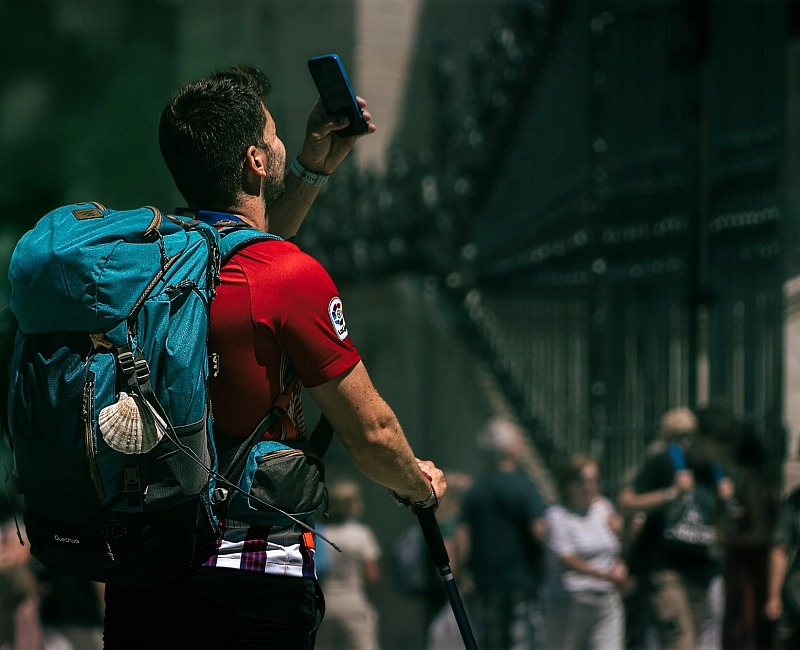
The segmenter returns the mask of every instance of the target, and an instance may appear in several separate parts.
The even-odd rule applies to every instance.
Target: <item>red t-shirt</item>
[[[304,426],[300,405],[301,385],[315,387],[335,378],[358,363],[360,356],[348,335],[337,288],[320,263],[302,251],[292,242],[275,240],[254,243],[237,252],[221,271],[222,282],[212,303],[209,351],[218,354],[219,374],[209,380],[215,430],[236,436],[247,436],[254,430],[284,387],[284,372],[288,359],[293,364],[299,380],[294,392],[290,415],[302,434]],[[280,433],[273,427],[272,435],[280,438]]]

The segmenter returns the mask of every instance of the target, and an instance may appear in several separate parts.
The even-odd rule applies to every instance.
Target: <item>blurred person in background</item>
[[[765,441],[752,424],[743,422],[739,426],[739,433],[728,456],[726,467],[734,483],[736,500],[730,502],[722,529],[723,559],[723,573],[725,589],[725,598],[722,640],[723,650],[772,650],[774,641],[774,625],[763,610],[767,599],[767,584],[771,539],[775,527],[780,496],[780,473],[771,461],[769,451]]]
[[[103,599],[104,585],[51,569],[34,560],[33,564],[40,590],[40,602],[39,609],[43,638],[43,650],[103,650]]]
[[[706,623],[710,595],[718,593],[709,589],[720,574],[719,559],[716,554],[718,539],[717,528],[726,502],[733,497],[733,485],[729,478],[716,475],[715,467],[736,432],[728,408],[717,406],[696,411],[697,430],[684,432],[679,439],[648,458],[633,480],[618,496],[618,506],[623,515],[630,517],[640,513],[645,515],[644,524],[630,555],[630,567],[648,604],[649,614],[660,650],[695,650],[705,626],[710,626],[710,636],[720,638],[721,618],[718,614]],[[712,600],[712,611],[716,610],[716,601]]]
[[[16,513],[17,521],[12,514],[6,513],[0,526],[0,650],[41,650],[43,646],[43,633],[39,610],[40,603],[39,584],[33,568],[34,558],[31,556],[22,520],[22,511],[18,509]],[[25,545],[20,544],[18,534],[24,539]],[[19,521],[19,533],[16,528]]]
[[[783,650],[795,650],[800,647],[800,486],[797,486],[781,499],[779,509],[777,522],[772,534],[769,563],[767,601],[764,606],[765,615],[775,624],[776,648]]]
[[[557,474],[560,502],[549,507],[546,516],[547,526],[548,574],[545,605],[546,635],[547,647],[563,650],[624,650],[624,611],[620,594],[631,589],[632,583],[621,555],[622,546],[620,540],[624,522],[609,500],[598,492],[599,467],[595,458],[583,453],[571,454],[562,464]]]
[[[697,427],[697,419],[693,411],[686,407],[676,407],[663,413],[659,421],[659,426],[655,436],[645,450],[645,461],[667,450],[670,445],[681,441],[684,437],[695,434]],[[624,518],[625,522],[625,532],[623,542],[626,547],[633,547],[644,525],[647,513],[640,511]],[[623,481],[625,490],[632,491],[632,484],[640,468],[633,468],[626,475]]]
[[[637,650],[646,646],[648,637],[652,636],[652,627],[649,622],[648,609],[644,592],[635,576],[637,568],[637,544],[648,514],[643,511],[627,512],[624,518],[624,530],[622,538],[623,554],[630,566],[634,585],[622,598],[626,614],[626,647]],[[659,425],[654,438],[645,449],[645,462],[652,457],[667,450],[672,443],[678,442],[686,436],[694,434],[697,428],[697,420],[693,411],[686,407],[675,407],[664,412],[659,419]],[[630,498],[635,478],[641,467],[632,467],[623,479],[624,498]]]
[[[379,650],[379,619],[377,611],[370,601],[367,591],[367,585],[376,585],[381,579],[379,559],[382,553],[371,528],[362,522],[364,503],[361,487],[355,480],[339,480],[330,487],[330,517],[324,527],[324,534],[341,548],[341,553],[333,549],[327,549],[327,561],[321,584],[326,597],[325,617],[317,635],[317,647],[321,650]]]
[[[486,464],[484,471],[477,475],[463,497],[461,521],[457,533],[475,589],[471,610],[477,643],[482,650],[529,650],[543,648],[539,591],[542,587],[546,504],[536,483],[523,469],[528,451],[525,436],[517,424],[507,418],[499,417],[489,421],[477,435],[477,446]]]

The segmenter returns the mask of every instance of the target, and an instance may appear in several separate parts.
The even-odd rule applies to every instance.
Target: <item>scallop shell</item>
[[[121,392],[117,402],[101,409],[98,418],[99,429],[105,442],[113,449],[125,454],[141,454],[150,451],[164,435],[163,429],[158,425],[149,408],[136,396]]]

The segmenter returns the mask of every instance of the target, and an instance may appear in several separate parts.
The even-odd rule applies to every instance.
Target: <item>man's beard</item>
[[[271,207],[283,193],[285,189],[285,153],[276,148],[266,148],[267,157],[266,166],[268,172],[262,181],[262,194],[265,205],[265,216],[268,216],[268,212]]]
[[[264,177],[262,191],[266,209],[268,212],[270,208],[283,193],[285,189],[284,170],[281,169],[271,176]]]

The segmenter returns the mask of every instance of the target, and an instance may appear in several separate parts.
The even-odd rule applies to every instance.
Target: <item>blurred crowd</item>
[[[734,417],[724,405],[714,404],[695,411],[682,407],[666,411],[641,466],[631,468],[619,494],[601,494],[600,459],[582,451],[571,453],[553,468],[557,497],[548,502],[541,488],[526,436],[515,422],[505,418],[493,419],[479,433],[477,443],[488,466],[474,477],[456,472],[443,528],[453,566],[480,649],[489,650],[528,649],[555,650],[767,650],[800,648],[800,569],[794,561],[800,540],[800,488],[781,493],[781,473],[770,462],[769,450],[752,425]],[[448,603],[439,601],[428,627],[428,650],[464,647]],[[425,595],[403,583],[404,593]],[[410,546],[408,536],[396,543]]]
[[[473,478],[456,473],[456,485],[445,519],[452,563],[480,649],[486,650],[767,650],[800,648],[800,567],[795,560],[800,542],[800,487],[782,492],[780,471],[772,465],[765,441],[748,422],[738,419],[721,403],[692,410],[682,407],[665,412],[640,467],[631,468],[618,494],[601,494],[601,459],[581,451],[569,454],[552,468],[558,496],[548,502],[530,462],[531,451],[521,427],[505,417],[492,420],[479,432],[477,442],[487,466]],[[454,619],[445,602],[428,627],[428,650],[464,647]]]

